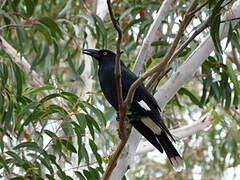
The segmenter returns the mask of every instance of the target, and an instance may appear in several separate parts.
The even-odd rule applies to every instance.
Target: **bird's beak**
[[[100,56],[99,51],[95,49],[85,49],[84,48],[83,53],[91,56],[95,58],[99,58]]]

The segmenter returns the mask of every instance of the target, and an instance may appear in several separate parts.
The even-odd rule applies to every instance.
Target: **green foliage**
[[[89,132],[94,140],[96,134],[101,133],[101,128],[106,127],[106,120],[103,113],[88,102],[82,101],[75,94],[58,90],[52,86],[26,88],[23,79],[23,74],[18,65],[10,61],[10,63],[6,62],[1,63],[1,75],[2,79],[1,96],[1,125],[1,149],[2,155],[0,158],[0,167],[9,174],[18,166],[25,172],[23,176],[27,176],[30,172],[29,178],[43,178],[46,176],[51,179],[57,177],[71,179],[57,162],[57,159],[64,159],[69,164],[73,164],[69,158],[76,156],[78,157],[78,165],[85,160],[87,170],[83,171],[85,177],[92,176],[100,178],[100,173],[103,173],[102,158],[98,151],[98,147],[92,139],[89,139],[89,146],[91,150],[86,150],[86,142],[82,140],[88,138]],[[59,104],[52,104],[57,98],[61,98],[67,102],[67,106],[63,107]],[[98,165],[97,167],[94,162],[94,168],[89,167],[91,153],[96,158]],[[42,98],[42,93],[48,91],[59,91],[59,93],[53,93],[46,95]],[[53,124],[58,129],[52,130],[50,124]],[[74,144],[73,140],[76,135],[78,143]],[[13,146],[7,142],[15,142],[16,146]],[[74,119],[70,112],[75,113],[76,119]],[[60,130],[63,134],[61,136],[57,135]],[[46,135],[50,138],[47,144]],[[16,176],[15,178],[21,179],[22,176]],[[89,131],[84,128],[89,127]],[[52,152],[45,151],[51,149]],[[46,172],[42,169],[47,168]],[[78,172],[76,176],[80,176]],[[53,170],[57,168],[57,171]]]
[[[239,92],[239,84],[237,80],[236,74],[234,74],[232,68],[223,64],[219,63],[217,60],[212,57],[208,57],[210,58],[203,64],[202,68],[202,72],[206,75],[203,79],[203,90],[201,99],[201,103],[205,103],[209,101],[212,96],[218,103],[222,103],[226,108],[229,108],[231,104],[233,104],[237,107],[238,106]],[[230,85],[232,84],[233,86],[233,91]],[[235,101],[232,101],[232,97],[234,97]]]
[[[221,0],[217,2],[212,11],[212,16],[210,32],[212,39],[216,48],[218,52],[222,53],[222,50],[220,42],[219,30],[221,18],[221,14],[220,12],[223,7],[224,6],[220,6],[223,4],[224,0]]]
[[[108,104],[102,95],[97,80],[97,65],[96,61],[87,60],[82,54],[82,49],[90,47],[115,49],[117,34],[108,15],[103,19],[94,12],[96,3],[85,1],[74,1],[60,0],[50,1],[28,0],[8,0],[1,2],[0,17],[0,28],[1,36],[26,59],[30,66],[30,72],[26,72],[26,67],[15,63],[15,59],[1,48],[0,53],[0,173],[1,177],[11,179],[101,179],[110,154],[119,141],[117,132],[113,122],[116,116],[116,112]],[[158,163],[154,158],[145,155],[139,155],[131,168],[131,175],[137,179],[148,179],[152,178],[167,179],[194,179],[201,169],[201,179],[216,179],[215,174],[224,175],[225,171],[231,168],[239,167],[239,100],[240,96],[239,73],[239,58],[240,50],[239,31],[229,22],[229,31],[225,47],[221,47],[219,30],[221,22],[221,15],[231,6],[227,1],[208,0],[206,5],[197,15],[184,33],[180,43],[184,42],[202,23],[209,14],[213,16],[209,29],[203,32],[180,53],[173,65],[173,71],[191,54],[206,35],[210,33],[216,50],[202,65],[199,71],[192,80],[179,90],[177,94],[164,110],[168,118],[167,123],[168,127],[177,127],[198,119],[208,111],[214,119],[213,125],[210,130],[198,133],[185,141],[182,150],[186,166],[185,172],[175,173],[167,162]],[[123,32],[123,41],[121,47],[124,52],[121,56],[129,68],[134,64],[134,60],[141,45],[160,6],[163,1],[131,0],[113,2],[114,15],[119,19]],[[187,8],[193,2],[184,0],[172,3],[173,9],[166,14],[166,18],[158,30],[158,38],[151,43],[152,55],[145,61],[143,71],[147,70],[157,64],[166,53],[176,35],[176,31]],[[34,73],[44,82],[44,86],[36,87],[36,82],[31,78]],[[160,86],[166,81],[168,77],[160,81]],[[200,5],[206,1],[199,1]]]

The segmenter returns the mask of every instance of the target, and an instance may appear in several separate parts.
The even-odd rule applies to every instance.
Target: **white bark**
[[[199,131],[200,131],[208,127],[212,124],[213,118],[210,116],[204,119],[201,119],[189,125],[184,126],[179,128],[170,130],[171,134],[172,133],[176,140],[178,140],[192,135]]]
[[[152,24],[151,25],[149,30],[144,40],[143,41],[143,45],[142,45],[139,53],[138,54],[137,59],[135,63],[134,68],[133,70],[135,74],[139,74],[140,71],[142,67],[142,65],[144,61],[148,56],[150,52],[149,50],[151,46],[152,41],[153,42],[156,37],[156,33],[163,20],[164,20],[171,6],[171,3],[175,0],[165,0],[159,10]]]
[[[189,57],[177,70],[171,77],[158,91],[155,96],[158,102],[160,107],[163,108],[166,103],[170,100],[183,85],[192,78],[194,74],[204,61],[210,54],[213,50],[214,46],[210,36],[208,36]],[[134,129],[133,129],[129,138],[128,142],[119,158],[118,162],[110,178],[112,180],[116,179],[121,179],[126,172],[129,167],[133,162],[136,150],[142,136]],[[191,134],[201,130],[208,126],[212,122],[210,121],[206,123],[197,122],[191,125],[174,130],[171,131],[181,138],[191,135]],[[226,14],[223,19],[230,19],[240,17],[240,0],[237,0],[233,5],[231,9]],[[228,28],[230,23],[222,23],[220,27],[220,40],[227,36]],[[236,26],[236,21],[231,23]]]
[[[97,1],[97,5],[96,14],[102,19],[104,19],[108,12],[108,10],[107,1],[105,0],[99,0]],[[110,1],[113,2],[113,0]]]

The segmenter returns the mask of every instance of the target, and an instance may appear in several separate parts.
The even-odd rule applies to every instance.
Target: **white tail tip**
[[[184,168],[184,163],[180,156],[174,156],[176,157],[172,157],[170,160],[172,163],[174,170],[178,172],[182,171]]]

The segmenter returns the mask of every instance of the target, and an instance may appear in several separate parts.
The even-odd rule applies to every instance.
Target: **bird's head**
[[[89,55],[93,57],[100,63],[102,63],[104,61],[112,61],[114,62],[116,55],[115,53],[110,50],[104,49],[99,50],[95,49],[85,49],[84,48],[83,53]]]

